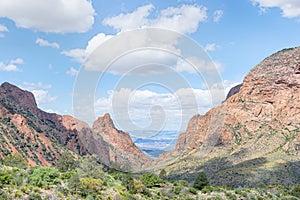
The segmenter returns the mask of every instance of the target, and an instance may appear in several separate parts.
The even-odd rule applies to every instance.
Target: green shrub
[[[204,193],[204,194],[213,192],[213,187],[209,186],[206,186],[200,190],[202,191],[200,192]]]
[[[66,171],[68,172],[61,173],[60,179],[61,178],[63,180],[67,180],[71,178],[75,172],[76,173],[78,172],[74,171]]]
[[[187,187],[189,185],[187,181],[183,180],[178,180],[174,182],[173,185],[176,186],[183,186]]]
[[[14,167],[20,168],[21,169],[25,169],[27,168],[27,164],[28,164],[27,160],[24,158],[19,154],[16,154],[5,158],[3,161],[3,165]]]
[[[85,196],[92,195],[92,196],[97,194],[100,193],[102,185],[103,185],[103,181],[101,179],[87,178],[82,178],[81,180],[80,178],[81,187],[80,189],[84,197]]]
[[[159,174],[159,178],[163,179],[164,180],[168,179],[167,178],[167,173],[165,169],[162,169]]]
[[[101,178],[103,175],[103,166],[97,162],[97,160],[95,156],[86,156],[81,160],[79,161],[79,165],[78,172],[82,178],[87,177],[97,178]]]
[[[40,194],[36,193],[31,193],[30,195],[29,193],[28,200],[42,200],[42,196],[41,198]]]
[[[61,182],[60,175],[57,169],[49,167],[38,167],[33,169],[31,173],[28,178],[28,183],[38,187],[41,187],[49,185],[53,185]]]
[[[8,200],[12,199],[8,193],[9,192],[7,192],[2,189],[0,189],[0,200]]]
[[[202,190],[204,187],[209,185],[209,182],[205,173],[204,172],[200,172],[197,176],[194,182],[194,183],[193,187],[197,189]]]
[[[291,195],[292,195],[296,197],[300,198],[300,185],[295,186],[292,190],[291,193]]]
[[[73,174],[68,181],[68,187],[71,191],[73,193],[77,193],[81,186],[80,177],[78,173],[79,172],[77,172],[73,173]]]
[[[116,172],[115,171],[112,175],[115,179],[121,181],[123,186],[125,186],[129,192],[130,191],[131,193],[135,193],[134,179],[132,175],[128,173]]]
[[[182,189],[182,187],[181,186],[178,186],[174,187],[174,193],[177,195],[179,195]]]
[[[63,172],[67,172],[67,171],[75,169],[76,165],[76,161],[75,158],[72,153],[68,152],[64,152],[59,159],[57,163],[57,167],[59,171]]]
[[[197,193],[198,195],[198,192],[195,188],[191,187],[189,188],[189,192],[196,195]]]
[[[142,175],[141,174],[140,178],[143,184],[147,187],[161,186],[159,185],[165,182],[164,181],[156,175],[155,174],[147,173]]]
[[[12,170],[0,170],[0,186],[13,184],[13,181]]]

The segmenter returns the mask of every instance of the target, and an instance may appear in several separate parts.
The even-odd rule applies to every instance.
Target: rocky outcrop
[[[90,154],[96,154],[101,162],[108,166],[133,171],[149,164],[152,160],[137,148],[131,139],[129,134],[116,129],[108,113],[97,120],[92,129],[85,123],[71,116],[63,116],[53,113],[48,113],[43,111],[38,108],[33,94],[8,83],[3,83],[0,87],[0,138],[2,141],[0,144],[0,157],[4,157],[8,155],[18,153],[27,158],[31,165],[45,165],[47,166],[54,165],[62,153],[67,149],[71,150],[81,155]]]
[[[242,85],[243,84],[238,84],[240,85],[237,85],[232,88],[231,88],[226,97],[226,100],[232,96],[238,93],[239,92]]]
[[[108,113],[103,116],[98,118],[94,123],[92,129],[95,134],[95,138],[103,143],[104,142],[108,144],[107,155],[108,156],[107,161],[109,161],[111,165],[115,166],[124,170],[135,171],[147,166],[151,163],[152,159],[144,154],[134,143],[128,133],[124,132],[120,130],[116,129],[111,118]],[[89,150],[92,151],[94,150]]]
[[[281,51],[267,58],[254,68],[245,78],[239,92],[232,92],[236,95],[229,95],[228,99],[219,106],[212,109],[204,115],[197,115],[192,118],[185,133],[180,134],[175,150],[160,157],[157,164],[161,168],[166,168],[170,176],[182,175],[191,180],[199,169],[208,173],[213,183],[237,186],[242,185],[256,185],[260,183],[274,184],[279,183],[288,185],[300,181],[300,155],[300,58],[300,47]]]

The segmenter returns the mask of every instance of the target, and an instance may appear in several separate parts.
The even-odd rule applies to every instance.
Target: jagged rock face
[[[104,116],[100,117],[94,122],[92,130],[95,134],[94,139],[95,137],[95,142],[105,143],[109,144],[105,150],[107,156],[106,161],[109,165],[120,169],[120,168],[124,170],[135,171],[139,170],[143,167],[147,166],[151,163],[152,159],[144,154],[134,143],[130,137],[128,133],[116,129],[111,118],[109,114],[105,114]],[[88,151],[94,151],[93,149]]]
[[[38,108],[33,94],[8,83],[3,83],[0,87],[0,135],[1,139],[0,154],[2,158],[8,155],[18,153],[27,158],[30,165],[36,165],[36,164],[49,166],[55,164],[62,152],[66,150],[63,146],[79,154],[85,154],[88,152],[79,139],[79,133],[83,127],[87,127],[89,126],[72,117],[68,116],[62,116],[52,113],[46,113]]]
[[[191,179],[198,169],[205,170],[209,175],[213,183],[220,184],[220,183],[236,186],[243,184],[254,185],[262,182],[267,183],[271,183],[292,184],[300,180],[300,135],[300,47],[281,51],[267,58],[253,69],[245,78],[239,92],[231,96],[219,106],[212,109],[204,115],[198,115],[192,118],[185,133],[181,134],[178,140],[177,145],[174,151],[167,154],[163,155],[158,159],[161,167],[165,165],[161,163],[168,163],[167,169],[170,173],[170,175],[187,174],[187,178]],[[215,146],[209,150],[208,146]],[[176,156],[176,161],[171,158]],[[281,165],[286,166],[283,170]],[[248,176],[252,178],[245,178]]]
[[[27,91],[22,90],[6,82],[2,84],[0,88],[0,96],[3,97],[10,98],[15,102],[22,107],[32,111],[32,112],[36,113],[37,109],[37,105],[34,97],[33,94]]]
[[[232,88],[231,88],[226,97],[226,100],[232,96],[236,94],[240,91],[240,89],[242,86],[242,84],[238,84],[240,85],[237,85]]]
[[[81,155],[90,154],[96,154],[103,164],[121,169],[133,171],[139,169],[143,166],[149,165],[151,159],[139,150],[130,138],[129,134],[116,129],[108,113],[97,120],[92,129],[85,123],[71,116],[63,116],[52,113],[45,112],[39,109],[32,93],[22,90],[15,86],[8,83],[3,83],[0,87],[0,157],[3,158],[8,155],[18,153],[27,158],[31,166],[36,164],[49,166],[54,165],[60,156],[67,148]]]

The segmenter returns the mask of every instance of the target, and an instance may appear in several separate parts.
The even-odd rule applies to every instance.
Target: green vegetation
[[[106,172],[103,171],[103,166],[97,162],[96,158],[92,156],[86,156],[77,160],[68,153],[62,155],[66,159],[58,163],[57,168],[51,167],[39,166],[28,168],[24,168],[24,163],[21,165],[15,165],[15,160],[25,161],[19,155],[11,156],[4,160],[0,166],[0,200],[24,199],[29,200],[60,199],[66,200],[73,199],[91,200],[102,199],[133,199],[229,199],[300,199],[300,186],[298,185],[290,188],[286,188],[282,186],[267,186],[263,185],[259,188],[243,188],[235,189],[223,186],[209,186],[209,181],[204,172],[199,172],[194,181],[193,188],[186,180],[181,180],[167,181],[166,172],[165,170],[157,175],[149,173],[141,174],[134,174],[126,173],[110,169]]]
[[[3,165],[14,167],[22,169],[26,169],[27,167],[27,160],[22,157],[21,155],[17,154],[16,155],[12,155],[8,157],[6,157],[3,161]]]
[[[200,172],[197,176],[194,183],[193,187],[197,189],[202,190],[204,187],[209,185],[209,182],[205,173],[204,172]]]
[[[67,172],[67,171],[75,169],[76,163],[75,157],[74,157],[72,153],[68,152],[64,152],[61,156],[57,163],[57,167],[59,171],[63,172]]]
[[[158,186],[159,187],[163,182],[164,184],[164,180],[163,180],[158,176],[154,174],[147,173],[140,176],[140,177],[142,181],[145,186],[150,187]]]

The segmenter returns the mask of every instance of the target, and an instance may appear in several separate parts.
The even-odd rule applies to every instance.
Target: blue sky
[[[1,0],[0,5],[0,83],[6,81],[33,92],[37,100],[39,107],[47,111],[73,115],[73,98],[77,75],[88,57],[99,45],[124,32],[142,28],[157,27],[175,31],[197,42],[210,57],[215,68],[220,72],[225,94],[229,88],[242,81],[243,77],[257,64],[267,56],[281,49],[300,45],[300,2],[292,0],[211,0],[195,1],[191,0],[155,1],[142,1],[138,0],[124,1],[118,0],[114,1],[60,0],[46,0],[42,2],[38,0],[23,0],[21,6],[18,0]],[[213,104],[211,100],[211,92],[204,85],[203,79],[190,71],[176,57],[175,75],[179,75],[189,86],[176,87],[176,91],[169,90],[175,85],[154,84],[164,77],[172,78],[171,74],[166,73],[161,77],[147,71],[142,74],[125,76],[131,65],[136,61],[137,55],[120,61],[114,71],[102,71],[102,77],[92,98],[95,102],[95,117],[110,112],[118,127],[128,131],[138,129],[151,129],[184,130],[189,118],[196,113],[205,113]],[[166,65],[170,64],[173,56],[149,52],[141,52],[139,56],[146,59],[155,57],[154,62]],[[183,115],[184,105],[190,105],[188,89],[192,89],[197,106]],[[123,119],[116,113],[119,109],[120,113],[127,112],[130,118]],[[153,84],[133,85],[146,79],[149,81],[153,79]],[[127,104],[122,104],[124,97],[128,97]],[[182,94],[181,98],[174,96],[175,92]],[[126,125],[130,120],[135,126]],[[222,98],[218,96],[218,101],[221,102]],[[117,108],[122,105],[127,108]],[[126,83],[120,84],[126,79]]]

